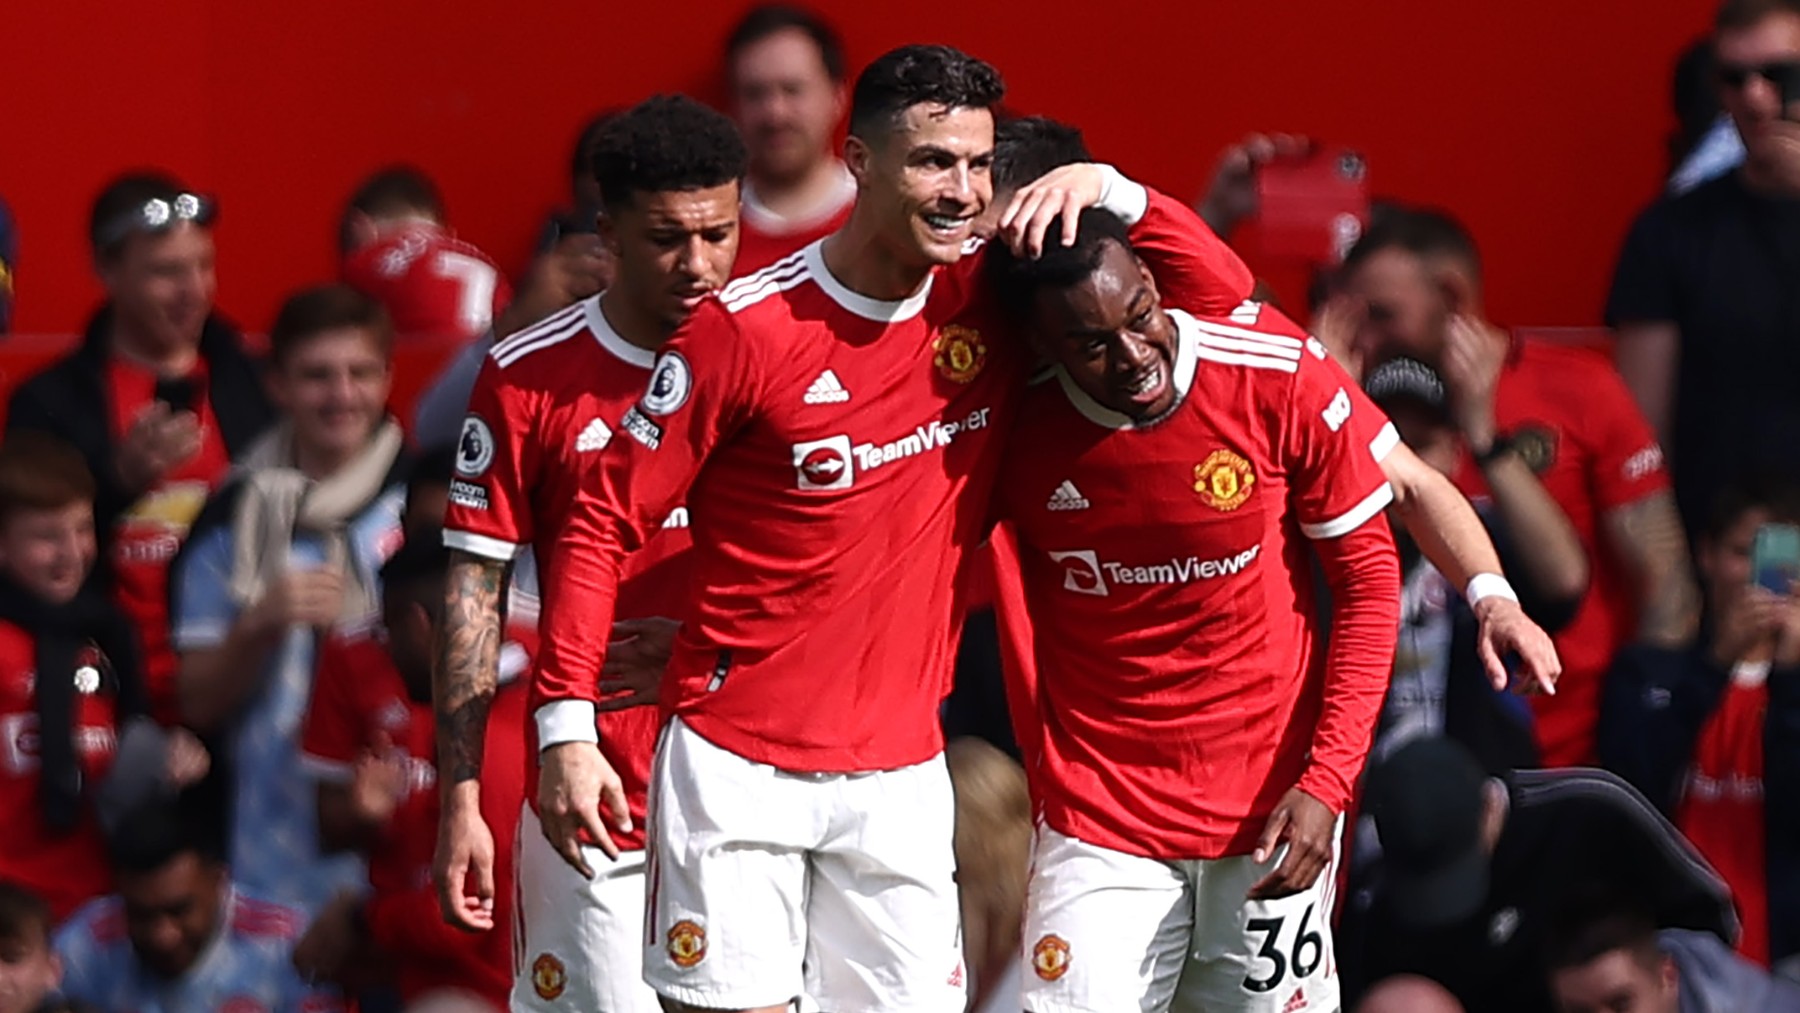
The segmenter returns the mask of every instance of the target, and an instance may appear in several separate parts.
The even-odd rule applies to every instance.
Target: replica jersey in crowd
[[[1513,439],[1516,450],[1571,521],[1591,562],[1591,584],[1573,620],[1553,637],[1564,668],[1554,696],[1530,696],[1545,766],[1592,765],[1595,761],[1595,736],[1603,679],[1617,650],[1635,636],[1638,611],[1630,576],[1605,544],[1604,515],[1669,489],[1669,479],[1656,438],[1611,363],[1596,351],[1516,338],[1498,380],[1494,404],[1498,431]],[[1464,459],[1456,482],[1472,499],[1488,496],[1486,485],[1472,460]]]
[[[225,1013],[341,1013],[345,1006],[334,991],[305,983],[292,965],[292,950],[306,928],[306,916],[299,910],[254,899],[229,886],[221,907],[219,931],[184,975],[174,980],[162,978],[139,962],[127,934],[123,903],[116,897],[103,898],[82,909],[58,931],[54,945],[63,965],[63,992],[68,998],[114,1013],[186,1013],[203,1010]]]
[[[1769,662],[1740,662],[1733,670],[1719,703],[1700,730],[1691,764],[1685,775],[1673,823],[1729,885],[1744,929],[1737,949],[1767,967],[1771,957],[1764,779],[1764,739],[1769,700]]]
[[[362,881],[363,871],[352,855],[323,856],[319,850],[315,782],[299,765],[301,727],[313,690],[319,636],[315,630],[295,627],[279,640],[264,664],[262,689],[230,723],[233,788],[229,855],[235,880],[253,895],[313,911],[338,891]],[[174,643],[179,651],[216,647],[224,642],[242,607],[230,594],[233,554],[232,524],[209,525],[204,521],[194,534],[174,574]],[[370,582],[400,543],[404,487],[393,483],[348,523],[349,564],[360,568]],[[318,536],[296,531],[290,551],[291,566],[304,569],[326,566],[325,545]]]
[[[1362,732],[1334,738],[1322,727],[1323,673],[1310,539],[1337,539],[1376,519],[1392,495],[1378,461],[1399,442],[1395,430],[1315,341],[1276,314],[1249,302],[1230,318],[1198,318],[1173,310],[1179,338],[1171,377],[1179,400],[1170,415],[1143,428],[1089,398],[1059,369],[1033,385],[1007,449],[997,504],[1016,530],[1035,647],[1043,736],[1039,787],[1050,826],[1085,842],[1158,859],[1210,859],[1248,853],[1282,794],[1296,785],[1337,810],[1347,804],[1388,675],[1385,658],[1368,673],[1371,688],[1344,723]]]
[[[343,281],[386,306],[400,338],[422,337],[464,341],[480,335],[512,298],[510,286],[492,259],[476,247],[455,237],[442,226],[420,221],[400,228],[353,252],[343,264]]]
[[[575,500],[582,471],[596,467],[600,452],[620,436],[613,427],[644,390],[655,355],[624,340],[604,318],[603,294],[580,302],[495,345],[476,381],[459,447],[444,532],[446,546],[488,559],[510,560],[529,547],[539,567],[549,564],[555,542],[566,535],[565,517]],[[688,511],[677,504],[665,514],[661,531],[626,562],[617,618],[680,617],[690,590],[687,549],[691,546]],[[607,759],[623,780],[633,819],[633,833],[613,835],[622,848],[641,849],[646,791],[660,715],[656,707],[641,706],[598,716],[597,728]],[[536,750],[532,748],[527,796],[535,806]],[[553,574],[539,574],[540,584],[551,587]]]
[[[580,736],[604,649],[617,563],[684,493],[693,511],[695,588],[668,670],[662,700],[700,736],[744,758],[795,771],[860,771],[897,768],[928,760],[942,748],[936,709],[949,684],[966,557],[980,539],[1004,429],[1020,396],[1026,352],[1003,332],[979,282],[979,255],[935,271],[907,298],[884,302],[851,291],[831,274],[818,243],[741,280],[699,308],[661,353],[644,396],[618,420],[617,434],[585,482],[558,551],[536,684],[540,730],[549,742]],[[1121,179],[1111,190],[1150,260],[1184,259],[1213,302],[1237,303],[1252,284],[1244,266],[1183,206]]]
[[[109,668],[96,649],[89,648],[78,657],[76,670],[55,676],[74,679],[73,741],[84,784],[91,790],[84,793],[80,821],[67,833],[54,833],[46,826],[39,796],[40,775],[39,720],[36,686],[39,678],[33,634],[10,623],[0,623],[0,814],[0,879],[20,884],[45,900],[56,919],[65,918],[78,906],[111,890],[111,881],[98,822],[87,799],[111,766],[117,749],[116,683],[102,674]]]
[[[847,222],[856,197],[856,184],[847,169],[842,169],[839,185],[825,205],[808,215],[790,218],[777,214],[759,200],[752,186],[746,183],[743,188],[740,210],[740,242],[733,270],[734,277],[744,277],[761,270],[802,248],[835,232]]]
[[[385,646],[373,634],[331,639],[321,650],[317,681],[303,736],[303,761],[321,782],[350,785],[359,759],[384,749],[407,770],[405,794],[368,856],[370,896],[365,911],[373,940],[389,958],[403,998],[410,1001],[435,988],[460,986],[503,1003],[513,983],[509,932],[464,933],[442,923],[431,878],[440,807],[435,761],[435,719],[431,702],[412,699]],[[527,647],[511,640],[500,649],[500,688],[490,711],[485,747],[481,798],[483,815],[494,832],[496,883],[511,883],[515,823],[523,797],[526,764],[524,692],[518,681],[528,663]],[[497,926],[511,923],[512,892],[498,890],[494,915]]]

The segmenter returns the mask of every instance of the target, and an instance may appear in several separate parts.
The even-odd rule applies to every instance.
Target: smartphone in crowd
[[[1786,524],[1766,524],[1757,529],[1752,548],[1752,580],[1754,584],[1776,594],[1785,595],[1793,593],[1796,582],[1800,582],[1800,527]]]
[[[153,395],[153,399],[164,404],[173,412],[192,411],[196,410],[200,393],[198,384],[192,377],[160,377],[156,382]]]
[[[1261,254],[1268,259],[1312,265],[1338,265],[1361,235],[1368,222],[1370,202],[1366,162],[1360,153],[1347,147],[1317,146],[1297,157],[1278,158],[1260,166],[1256,173],[1258,208],[1256,223]]]

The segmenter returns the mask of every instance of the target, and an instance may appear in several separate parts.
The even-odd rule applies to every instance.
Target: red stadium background
[[[359,175],[381,162],[408,159],[440,179],[458,230],[515,270],[525,262],[542,215],[564,193],[567,152],[579,123],[591,112],[665,89],[716,98],[719,42],[744,0],[688,0],[670,5],[562,0],[267,4],[214,0],[169,0],[141,5],[72,0],[9,5],[0,69],[8,153],[0,185],[21,226],[16,331],[65,334],[78,328],[98,297],[83,243],[88,202],[107,176],[131,165],[165,165],[221,198],[221,306],[250,330],[266,328],[283,291],[333,273],[336,211]],[[1709,0],[1599,0],[1541,7],[1418,0],[1159,3],[1131,0],[983,4],[930,0],[916,3],[818,5],[844,30],[853,66],[901,41],[947,41],[994,60],[1008,76],[1014,106],[1079,122],[1098,153],[1174,194],[1197,193],[1219,148],[1252,128],[1303,131],[1366,150],[1376,193],[1444,204],[1469,221],[1489,257],[1494,316],[1505,323],[1584,324],[1596,321],[1618,243],[1633,212],[1654,193],[1663,172],[1672,59],[1708,26]]]

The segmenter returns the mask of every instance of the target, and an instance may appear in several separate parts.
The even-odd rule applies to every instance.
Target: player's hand
[[[185,788],[202,780],[210,770],[210,754],[197,737],[186,728],[177,727],[170,730],[164,769],[164,779],[167,784],[176,789]]]
[[[1106,176],[1099,164],[1079,163],[1057,168],[1017,190],[1000,218],[999,236],[1019,255],[1035,258],[1042,254],[1049,226],[1060,217],[1062,246],[1073,245],[1078,231],[1080,212],[1099,203],[1103,196]]]
[[[614,622],[601,673],[599,711],[608,712],[658,703],[664,673],[672,654],[675,637],[682,625],[678,620],[657,617]]]
[[[596,743],[568,741],[543,750],[539,782],[539,814],[543,834],[564,861],[590,880],[596,875],[582,853],[581,834],[584,830],[610,860],[618,860],[620,850],[602,823],[602,810],[613,827],[624,833],[633,828],[621,780],[601,753]]]
[[[388,824],[406,793],[408,773],[405,755],[392,748],[392,744],[383,733],[376,748],[364,752],[354,764],[350,789],[351,805],[358,819],[366,826],[382,827]]]
[[[1206,223],[1221,237],[1228,237],[1243,220],[1258,211],[1256,172],[1263,165],[1281,158],[1298,158],[1308,153],[1314,144],[1310,139],[1299,135],[1253,133],[1240,143],[1227,148],[1221,155],[1208,190],[1195,209]]]
[[[191,411],[176,411],[159,401],[152,403],[139,413],[115,450],[115,468],[125,489],[140,491],[150,490],[170,472],[196,455],[202,447],[202,429],[197,415]]]
[[[1478,622],[1477,652],[1493,687],[1499,692],[1507,689],[1510,678],[1502,659],[1510,653],[1519,659],[1520,688],[1527,693],[1540,692],[1554,696],[1562,666],[1551,637],[1526,615],[1518,603],[1503,597],[1488,596],[1471,607]]]
[[[1446,344],[1441,369],[1447,395],[1456,423],[1470,445],[1477,450],[1485,450],[1494,440],[1496,431],[1495,400],[1498,380],[1506,355],[1506,343],[1491,339],[1479,321],[1459,315],[1451,317],[1446,332]]]
[[[495,841],[479,809],[479,787],[474,781],[468,781],[452,786],[440,818],[437,844],[433,865],[433,879],[445,922],[464,931],[480,932],[494,929],[495,881]],[[469,889],[471,876],[474,881],[473,893]]]
[[[1295,787],[1286,793],[1270,817],[1258,841],[1252,860],[1260,864],[1269,861],[1283,842],[1287,843],[1287,851],[1279,865],[1250,888],[1248,898],[1252,900],[1278,899],[1309,889],[1331,861],[1337,815],[1322,802]]]

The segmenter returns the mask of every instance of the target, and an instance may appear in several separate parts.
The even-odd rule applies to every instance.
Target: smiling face
[[[601,233],[617,264],[613,289],[671,330],[679,326],[701,301],[727,283],[739,246],[740,185],[736,181],[703,189],[632,193],[630,201],[611,210],[601,221]]]
[[[157,356],[198,346],[205,321],[212,309],[217,287],[213,238],[210,229],[183,221],[161,232],[129,235],[116,251],[101,258],[99,272],[109,298],[131,338],[144,344],[139,354]]]
[[[1036,294],[1032,309],[1032,340],[1041,355],[1062,367],[1081,391],[1100,404],[1140,422],[1159,418],[1173,408],[1177,395],[1173,379],[1178,333],[1174,320],[1162,309],[1155,284],[1146,266],[1116,241],[1104,243],[1099,264],[1087,278],[1067,288],[1042,288]]]
[[[270,391],[283,413],[293,423],[295,444],[303,457],[343,463],[365,445],[385,418],[386,404],[392,383],[387,351],[379,335],[362,327],[343,327],[313,335],[276,362],[271,374]]]
[[[898,262],[917,267],[955,263],[961,257],[964,244],[974,236],[974,222],[991,203],[994,119],[987,108],[952,107],[922,102],[904,110],[893,125],[871,141],[853,136],[846,145],[846,160],[859,185],[859,201],[880,223],[880,237]]]

